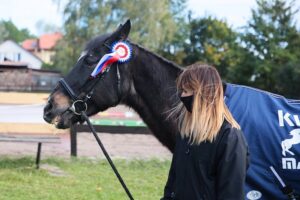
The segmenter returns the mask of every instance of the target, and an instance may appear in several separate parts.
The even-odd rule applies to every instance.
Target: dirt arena
[[[125,134],[119,134],[99,133],[98,135],[109,153],[110,156],[114,158],[139,159],[170,159],[171,155],[169,151],[157,141],[157,139],[151,135]],[[105,158],[93,135],[89,133],[79,133],[77,140],[77,151],[78,157],[101,158]],[[0,156],[6,155],[13,156],[35,156],[37,149],[37,143],[27,143],[5,142],[0,142]],[[60,134],[61,140],[61,144],[43,144],[42,149],[42,157],[57,156],[66,158],[70,157],[70,143],[69,134]]]
[[[98,133],[100,138],[110,155],[114,158],[139,159],[149,159],[153,158],[160,159],[171,159],[171,154],[153,135],[145,134],[120,134]],[[66,158],[70,158],[70,144],[69,131],[63,131],[55,129],[52,125],[45,124],[21,123],[6,123],[0,122],[0,134],[16,134],[20,135],[25,134],[25,136],[30,134],[37,135],[55,135],[61,138],[61,144],[43,144],[42,149],[42,157],[57,156]],[[41,104],[45,103],[48,96],[48,94],[17,93],[11,92],[0,92],[0,105],[20,105]],[[78,157],[100,158],[104,157],[94,137],[91,133],[78,133],[77,142],[77,151]],[[37,149],[37,143],[0,142],[0,156],[8,155],[9,156],[35,156]],[[129,108],[122,107],[111,109],[111,112],[125,112]],[[137,115],[132,117],[136,119]]]

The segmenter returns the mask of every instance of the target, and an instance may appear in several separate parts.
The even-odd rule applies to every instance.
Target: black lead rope
[[[65,90],[69,95],[71,98],[73,102],[71,107],[65,110],[64,112],[70,111],[74,113],[76,115],[80,115],[87,123],[96,140],[105,156],[110,165],[122,186],[130,200],[134,200],[134,199],[122,178],[116,168],[113,162],[107,152],[99,137],[98,136],[94,127],[91,123],[85,111],[87,110],[87,103],[86,103],[93,93],[94,88],[96,84],[103,76],[101,76],[92,86],[90,90],[88,91],[83,99],[79,99],[75,92],[73,90],[65,80],[63,79],[60,80],[59,83]],[[120,74],[118,64],[117,67],[117,76],[118,96],[118,103],[120,100]]]
[[[286,185],[286,184],[283,180],[279,175],[273,166],[270,166],[270,168],[273,174],[276,178],[281,187],[281,192],[282,190],[283,194],[287,196],[289,200],[300,200],[300,196],[299,198],[297,194],[296,196],[294,189],[289,185]]]
[[[84,111],[83,112],[82,110],[81,115],[83,118],[87,123],[90,129],[99,145],[106,158],[114,172],[122,186],[128,196],[130,200],[134,200],[134,199],[126,185],[116,168],[113,162],[107,152],[99,137],[98,136],[94,127],[91,123],[88,117]]]

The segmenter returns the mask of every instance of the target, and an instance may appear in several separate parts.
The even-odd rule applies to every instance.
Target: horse
[[[89,41],[74,67],[64,78],[70,87],[81,96],[84,96],[85,87],[96,82],[93,94],[87,102],[87,107],[86,114],[90,116],[121,103],[135,110],[143,120],[157,139],[173,153],[175,142],[175,136],[178,132],[176,122],[172,118],[168,118],[168,111],[172,109],[179,101],[175,83],[176,77],[182,72],[182,68],[160,56],[147,50],[141,46],[128,41],[128,37],[131,26],[129,19],[124,25],[120,25],[113,33],[99,36]],[[80,117],[72,112],[66,110],[71,106],[72,100],[62,85],[57,85],[57,87],[52,91],[44,108],[44,120],[49,123],[54,123],[56,127],[62,129],[69,128],[70,125],[81,121]],[[125,40],[129,43],[132,49],[132,57],[129,62],[118,64],[112,64],[108,71],[102,76],[101,81],[97,82],[98,77],[93,80],[90,79],[90,75],[101,57],[111,51],[110,47],[116,42]]]
[[[285,139],[281,144],[282,148],[282,155],[285,156],[286,156],[286,152],[292,155],[296,155],[291,151],[289,150],[291,149],[293,145],[298,144],[300,143],[300,129],[295,129],[291,131],[290,134],[293,137],[289,139]]]
[[[158,140],[173,153],[175,145],[175,136],[179,134],[176,116],[169,117],[170,110],[180,102],[176,87],[176,79],[183,69],[172,62],[128,40],[131,24],[128,20],[124,25],[120,25],[113,33],[101,35],[89,41],[81,55],[72,69],[50,94],[44,110],[44,120],[49,123],[54,123],[56,127],[61,129],[68,128],[71,124],[83,121],[76,111],[74,99],[85,99],[86,103],[83,107],[86,111],[87,115],[90,116],[114,106],[122,104],[134,109],[140,116]],[[281,157],[281,146],[279,140],[285,136],[287,127],[275,126],[277,109],[282,111],[283,105],[294,108],[296,114],[300,108],[300,101],[288,101],[282,97],[278,99],[268,93],[252,88],[225,83],[224,88],[224,99],[227,105],[242,128],[249,143],[250,157],[252,152],[251,163],[247,173],[245,190],[248,199],[253,198],[253,194],[263,194],[261,199],[268,199],[285,198],[279,188],[269,167],[271,165],[283,172],[280,168],[285,161],[292,158]],[[110,53],[114,44],[121,41],[127,42],[132,50],[132,56],[128,62],[111,64],[99,77],[91,77],[102,58]],[[295,171],[282,174],[296,190],[300,191],[299,186],[294,178],[298,176],[299,172]],[[279,130],[278,135],[272,135],[270,130]],[[295,149],[295,155],[299,156],[299,149]],[[270,151],[275,155],[270,157]],[[258,117],[263,118],[258,121]]]

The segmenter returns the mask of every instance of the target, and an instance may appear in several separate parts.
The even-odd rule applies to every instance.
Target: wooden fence
[[[95,128],[98,133],[105,133],[118,134],[122,133],[139,134],[151,134],[151,131],[145,126],[122,126],[94,125]],[[77,134],[83,132],[90,132],[90,131],[89,127],[85,124],[76,124],[70,127],[70,136],[71,152],[71,156],[77,156]]]

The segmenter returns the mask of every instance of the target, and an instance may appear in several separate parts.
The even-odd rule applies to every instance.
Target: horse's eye
[[[85,62],[86,60],[87,64],[91,65],[97,63],[99,59],[98,56],[94,55],[93,53],[89,53],[86,57]]]

